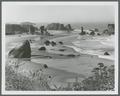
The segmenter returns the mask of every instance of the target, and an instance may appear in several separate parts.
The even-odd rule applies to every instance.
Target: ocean
[[[62,22],[64,23],[58,22],[59,23],[64,24],[65,25],[70,24],[73,29],[81,29],[81,27],[84,27],[85,30],[92,29],[98,28],[97,29],[100,31],[98,32],[103,32],[104,30],[108,28],[108,24],[115,24],[113,23],[98,23],[100,22],[92,23],[72,23],[74,22],[68,23],[66,23]],[[36,23],[36,26],[39,27],[43,25],[46,26],[51,23]],[[55,22],[50,22],[53,23]]]
[[[104,30],[108,28],[108,24],[111,24],[109,23],[71,23],[72,28],[77,29],[81,29],[82,26],[85,30],[94,29],[96,28],[100,31],[98,32],[103,32]]]

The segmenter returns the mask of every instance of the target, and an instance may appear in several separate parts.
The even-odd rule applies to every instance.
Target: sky
[[[29,4],[25,5],[17,4],[3,4],[2,9],[3,14],[2,16],[3,18],[1,19],[5,19],[6,22],[43,22],[47,23],[54,22],[63,22],[65,23],[70,22],[77,23],[84,22],[88,23],[103,22],[114,22],[115,15],[115,11],[114,6],[110,5],[77,5],[41,5]]]

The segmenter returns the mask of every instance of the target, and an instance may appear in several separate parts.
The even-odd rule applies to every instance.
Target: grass
[[[17,91],[21,90],[25,91],[26,90],[50,90],[48,83],[48,81],[46,77],[49,77],[45,75],[42,70],[38,70],[34,72],[31,72],[31,71],[25,75],[24,73],[24,75],[20,73],[14,68],[12,67],[14,66],[6,65],[5,80],[6,80],[5,85],[5,89],[8,90],[19,90]]]
[[[52,79],[51,76],[48,76],[44,74],[43,70],[36,70],[35,72],[31,72],[31,70],[28,74],[30,75],[24,75],[20,73],[14,68],[17,68],[10,65],[6,65],[6,70],[5,75],[6,79],[5,86],[6,90],[17,90],[17,91],[21,90],[25,91],[29,90],[33,90],[46,91],[46,90],[51,91],[101,91],[114,90],[114,65],[108,66],[106,66],[102,63],[98,63],[98,66],[92,70],[93,75],[87,78],[86,78],[80,82],[77,79],[79,78],[76,78],[76,81],[74,82],[68,82],[67,86],[65,87],[62,86],[58,87],[56,86],[58,85],[53,85],[54,87],[54,89],[51,89],[49,85],[49,80],[47,79]]]

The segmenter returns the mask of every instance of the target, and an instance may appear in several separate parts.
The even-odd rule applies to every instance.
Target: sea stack
[[[27,40],[25,41],[24,41],[22,45],[18,47],[13,48],[9,53],[9,55],[8,53],[9,57],[18,58],[30,58],[31,56],[31,49],[30,44],[28,40]]]
[[[48,24],[47,29],[50,30],[59,30],[57,31],[61,30],[68,31],[72,31],[72,28],[70,24],[67,24],[65,27],[64,24],[56,23],[50,23],[52,24]]]

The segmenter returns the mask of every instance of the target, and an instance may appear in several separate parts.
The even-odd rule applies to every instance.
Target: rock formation
[[[103,32],[103,34],[110,35],[115,33],[115,25],[113,24],[108,24],[107,29],[106,28]]]
[[[48,68],[49,67],[45,64],[44,63],[44,68]]]
[[[111,55],[107,52],[105,52],[104,55]]]
[[[27,40],[25,41],[24,41],[22,45],[17,48],[13,48],[9,53],[9,55],[8,53],[9,57],[18,58],[30,58],[31,56],[31,51],[30,44],[28,40]]]
[[[108,24],[108,30],[109,34],[114,34],[114,30],[115,32],[114,28],[115,30],[114,25],[115,24]]]
[[[45,47],[41,47],[40,49],[39,47],[39,50],[44,51],[47,49]]]
[[[56,46],[56,42],[52,41],[51,40],[51,45],[54,46]]]
[[[69,24],[65,26],[66,30],[68,31],[72,31],[73,30],[70,24]]]
[[[51,45],[50,44],[50,42],[51,41],[47,40],[43,43],[47,46]]]
[[[63,45],[63,42],[61,41],[59,41],[59,44]]]
[[[69,24],[65,26],[63,25],[65,24],[55,23],[50,23],[52,24],[48,24],[47,29],[50,30],[64,30],[71,31],[72,29],[70,24]]]

